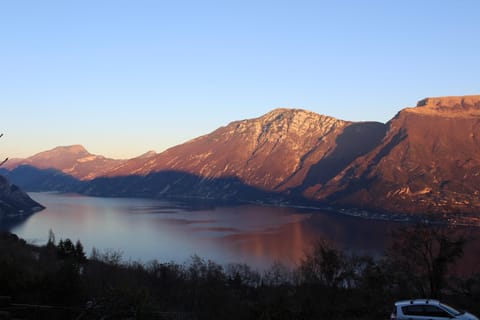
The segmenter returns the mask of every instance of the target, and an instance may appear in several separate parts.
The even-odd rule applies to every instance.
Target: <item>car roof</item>
[[[438,305],[441,303],[437,300],[431,299],[415,299],[411,300],[406,300],[398,301],[394,304],[397,306],[411,305],[420,304],[427,304]]]

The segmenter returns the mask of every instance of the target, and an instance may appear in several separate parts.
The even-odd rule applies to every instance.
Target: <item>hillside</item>
[[[211,133],[170,149],[153,157],[145,159],[134,159],[112,171],[106,176],[145,175],[166,170],[173,170],[193,174],[209,179],[229,177],[236,177],[246,184],[271,191],[283,190],[289,185],[299,184],[304,178],[309,167],[323,157],[333,147],[336,138],[349,123],[329,117],[298,109],[277,109],[259,118],[233,122],[226,126],[218,129]]]
[[[44,207],[40,204],[31,199],[26,193],[21,190],[16,186],[11,184],[6,178],[0,175],[0,221],[7,219],[22,217],[32,213],[43,209]]]
[[[407,108],[401,111],[388,124],[388,133],[381,143],[371,152],[355,161],[330,181],[326,187],[313,191],[305,196],[328,201],[343,206],[353,206],[371,209],[408,213],[479,213],[480,203],[479,197],[480,175],[480,96],[429,98],[419,102],[415,108]]]
[[[385,134],[385,125],[378,123],[353,123],[299,109],[277,109],[259,118],[233,122],[211,133],[170,149],[160,154],[130,160],[111,171],[105,177],[92,181],[84,191],[89,194],[104,195],[112,193],[116,195],[138,195],[140,188],[144,191],[141,195],[188,197],[230,200],[244,199],[262,201],[268,201],[273,198],[286,200],[290,197],[302,197],[301,190],[307,185],[326,181],[337,173],[357,157],[371,150]]]

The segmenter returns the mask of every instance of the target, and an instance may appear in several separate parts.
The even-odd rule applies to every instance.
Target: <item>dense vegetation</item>
[[[235,264],[224,266],[194,256],[184,264],[154,261],[149,263],[123,262],[120,254],[114,251],[100,252],[94,249],[87,259],[81,243],[65,239],[56,243],[54,234],[50,233],[48,244],[42,247],[31,246],[13,234],[5,233],[0,235],[0,297],[0,317],[8,318],[9,314],[26,319],[297,319],[387,319],[395,300],[423,297],[439,298],[458,307],[480,314],[480,267],[468,275],[453,272],[455,265],[461,261],[466,238],[453,229],[417,226],[399,231],[383,257],[378,258],[351,255],[339,250],[332,244],[319,240],[294,270],[278,264],[263,272],[256,271],[246,265]]]

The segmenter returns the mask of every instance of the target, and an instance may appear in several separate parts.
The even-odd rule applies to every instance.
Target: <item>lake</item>
[[[121,252],[124,260],[138,260],[146,262],[156,259],[161,262],[173,261],[179,263],[185,262],[194,254],[221,264],[234,263],[246,263],[258,269],[266,269],[277,261],[291,267],[295,266],[315,241],[325,239],[335,243],[339,248],[352,252],[376,255],[381,254],[392,230],[404,225],[397,222],[364,219],[311,209],[302,209],[251,205],[210,207],[206,206],[194,206],[181,203],[149,199],[112,198],[90,197],[72,194],[44,193],[29,193],[32,198],[47,207],[44,211],[36,213],[24,221],[9,227],[10,231],[32,243],[41,245],[46,243],[50,229],[54,232],[57,240],[69,238],[73,241],[80,240],[84,246],[88,256],[94,246],[102,252],[109,250]]]

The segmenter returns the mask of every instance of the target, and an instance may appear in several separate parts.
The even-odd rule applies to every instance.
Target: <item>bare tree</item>
[[[5,157],[5,161],[4,159],[0,164],[0,166],[1,166],[8,161],[8,156],[6,159]],[[2,134],[4,133],[0,134],[0,138],[3,137],[4,134]]]
[[[315,244],[311,252],[307,253],[301,262],[300,269],[301,276],[306,283],[316,283],[331,288],[338,288],[345,284],[345,281],[347,277],[347,260],[348,260],[343,251],[336,249],[334,245],[324,240],[318,240]]]
[[[394,236],[394,242],[387,252],[387,257],[395,268],[400,271],[399,274],[406,276],[402,281],[404,284],[411,283],[416,289],[419,294],[428,298],[440,298],[442,290],[447,286],[447,276],[449,272],[449,268],[457,262],[463,255],[463,249],[467,239],[461,234],[456,233],[455,230],[444,227],[424,225],[418,225],[411,228],[407,228],[397,231]]]

